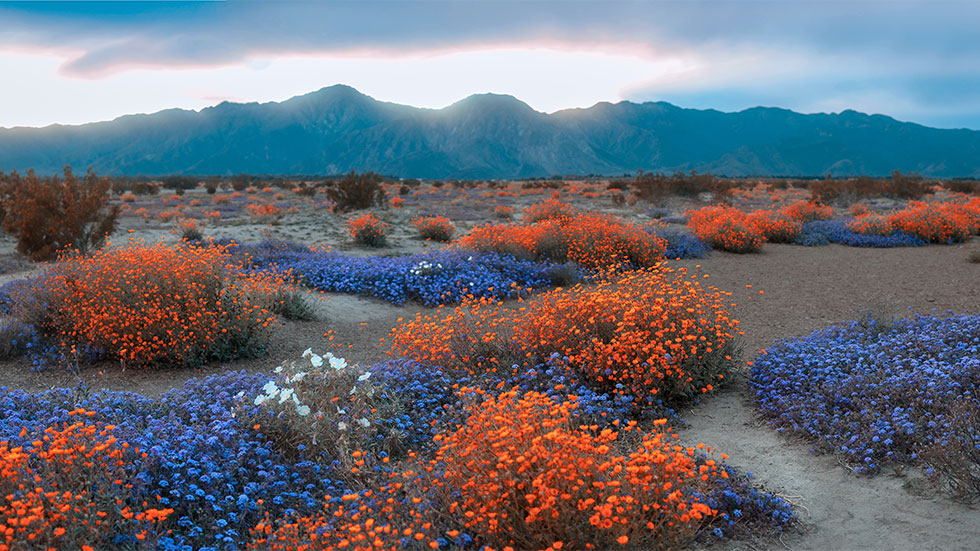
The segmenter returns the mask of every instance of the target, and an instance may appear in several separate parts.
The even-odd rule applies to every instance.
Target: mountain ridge
[[[335,85],[279,102],[222,103],[199,110],[169,109],[149,114],[134,114],[82,125],[0,128],[0,170],[56,172],[67,164],[113,175],[212,174],[252,173],[273,174],[326,174],[371,170],[394,176],[434,178],[520,178],[566,174],[618,175],[640,169],[657,172],[695,170],[730,176],[815,176],[886,175],[894,169],[937,177],[980,177],[980,131],[965,129],[936,129],[878,114],[865,114],[850,109],[837,113],[804,114],[777,107],[755,107],[736,112],[682,108],[666,102],[599,102],[587,108],[571,108],[543,114],[512,95],[491,93],[473,94],[439,110],[378,101],[346,85]]]

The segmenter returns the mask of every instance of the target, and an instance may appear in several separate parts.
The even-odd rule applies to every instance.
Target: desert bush
[[[574,216],[579,212],[575,208],[559,200],[558,198],[553,197],[541,202],[533,204],[525,209],[522,220],[526,224],[532,224],[544,221],[555,220],[562,221]]]
[[[633,271],[589,285],[577,285],[567,290],[561,288],[534,296],[514,310],[487,299],[466,301],[447,315],[440,313],[419,317],[394,328],[389,341],[395,353],[478,378],[489,371],[505,370],[513,364],[538,364],[556,353],[569,359],[569,384],[582,385],[601,393],[630,396],[639,410],[689,399],[721,383],[736,354],[734,340],[739,322],[731,319],[724,295],[714,289],[704,290],[694,278],[662,268]]]
[[[869,214],[869,210],[867,204],[859,202],[851,204],[848,208],[848,212],[851,216],[858,217],[863,216]]]
[[[644,227],[645,230],[666,242],[664,257],[668,259],[700,258],[710,252],[711,247],[698,237],[670,228],[657,219]]]
[[[887,215],[874,215],[868,214],[859,217],[846,223],[847,228],[854,232],[867,235],[884,236],[892,235],[896,231]]]
[[[430,217],[423,217],[416,220],[412,221],[412,225],[417,229],[421,238],[428,240],[443,242],[450,242],[455,231],[455,227],[451,220],[447,218],[439,216],[432,216]]]
[[[938,478],[953,499],[969,503],[980,503],[980,410],[975,399],[958,398],[950,406],[943,420],[944,434],[936,436],[922,444],[921,456],[928,474]]]
[[[848,221],[836,219],[834,220],[819,220],[803,224],[803,228],[799,237],[794,240],[794,244],[806,246],[820,246],[834,243],[846,246],[859,247],[882,248],[924,246],[928,243],[917,236],[909,235],[903,232],[895,232],[885,236],[859,233],[848,228]]]
[[[782,213],[769,210],[758,210],[749,214],[747,218],[748,222],[753,225],[758,232],[762,234],[766,241],[777,243],[791,243],[799,236],[802,231],[803,224],[800,220]]]
[[[57,176],[43,178],[30,171],[23,178],[15,172],[9,175],[0,173],[0,209],[4,230],[17,237],[17,251],[35,260],[49,260],[65,249],[71,249],[84,254],[103,245],[107,237],[116,229],[119,206],[110,206],[112,184],[108,178],[100,178],[90,169],[82,179],[76,178],[70,167],[66,167],[61,178]]]
[[[401,412],[402,406],[391,393],[386,393],[369,371],[347,364],[346,360],[328,352],[323,357],[307,348],[302,360],[285,362],[275,370],[274,377],[251,402],[261,408],[251,414],[247,424],[261,423],[279,452],[288,457],[297,455],[297,449],[316,456],[326,457],[328,462],[339,461],[345,472],[354,466],[353,452],[365,452],[375,455],[383,451],[388,457],[400,458],[405,456],[406,450],[402,440],[408,434],[397,427],[409,421]]]
[[[821,181],[812,182],[809,187],[812,199],[817,202],[825,204],[835,203],[844,204],[850,204],[862,199],[878,197],[889,197],[899,199],[918,199],[930,191],[931,184],[924,180],[918,173],[903,174],[897,170],[892,172],[890,178],[873,178],[864,176],[850,179],[834,179],[828,178]]]
[[[700,525],[716,513],[699,498],[719,471],[713,460],[701,470],[692,457],[694,449],[677,446],[663,430],[641,435],[635,424],[625,424],[618,430],[580,426],[573,414],[574,402],[558,403],[539,393],[516,394],[513,390],[472,407],[468,420],[458,431],[441,438],[436,461],[444,473],[437,490],[445,493],[450,506],[448,512],[465,519],[467,529],[478,535],[479,541],[494,548],[555,549],[555,542],[589,543],[598,550],[630,545],[639,549],[679,549],[690,542]],[[620,442],[620,431],[641,442],[633,447]],[[660,430],[667,420],[655,422]]]
[[[225,250],[219,247],[167,246],[161,243],[148,245],[135,241],[119,248],[99,251],[88,257],[65,257],[33,281],[27,297],[14,305],[14,315],[37,328],[42,335],[61,346],[71,357],[93,349],[128,366],[163,365],[196,365],[212,359],[224,360],[257,355],[263,351],[276,320],[268,308],[279,292],[288,287],[283,277],[270,274],[241,275]]]
[[[944,202],[928,203],[912,201],[906,208],[890,215],[889,220],[892,226],[905,233],[919,237],[927,242],[938,243],[961,242],[966,240],[980,229],[980,200],[976,199],[968,203],[954,202]]]
[[[782,214],[800,221],[802,223],[806,223],[821,220],[830,220],[833,216],[833,208],[814,201],[802,201],[789,205],[782,210]]]
[[[386,194],[382,184],[383,178],[378,174],[371,172],[357,174],[353,170],[324,191],[328,198],[334,202],[334,210],[342,212],[365,209],[376,206],[384,205]]]
[[[513,207],[501,205],[497,205],[494,209],[494,214],[496,218],[502,219],[509,220],[513,218]]]
[[[390,200],[389,204],[392,208],[397,209],[403,207],[405,202],[403,198],[399,196],[400,197],[395,197]]]
[[[980,194],[980,182],[973,180],[960,180],[957,179],[953,180],[944,181],[943,184],[948,190],[955,193],[970,194]]]
[[[698,174],[695,170],[688,173],[678,172],[672,175],[657,174],[641,171],[632,182],[636,195],[641,199],[651,202],[657,202],[671,196],[696,197],[702,194],[711,194],[714,200],[720,200],[729,196],[734,187],[734,183],[708,174]]]
[[[760,251],[765,241],[764,236],[743,211],[731,207],[717,206],[710,206],[694,211],[690,211],[684,214],[689,217],[688,226],[695,235],[713,248],[736,253],[748,253]]]
[[[136,201],[136,195],[130,192],[127,192],[120,195],[120,201],[127,203],[131,203]]]
[[[568,212],[546,202],[548,215],[539,222],[527,224],[488,224],[476,227],[457,241],[457,247],[481,251],[492,251],[528,259],[547,260],[561,263],[574,262],[591,269],[617,266],[624,263],[636,266],[650,266],[662,259],[666,244],[663,240],[626,221],[611,216],[585,211]]]
[[[223,194],[221,195],[215,195],[212,199],[212,203],[215,205],[222,205],[230,203],[233,197],[230,195]]]
[[[371,213],[367,213],[348,221],[347,226],[349,232],[352,239],[356,244],[369,247],[385,247],[387,240],[388,224],[376,219]]]
[[[182,241],[196,241],[203,238],[203,234],[200,226],[197,220],[189,218],[179,218],[171,232],[179,236]]]

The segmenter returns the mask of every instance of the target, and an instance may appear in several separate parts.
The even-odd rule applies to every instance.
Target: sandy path
[[[758,481],[802,506],[798,511],[807,528],[807,534],[786,536],[781,541],[758,541],[732,544],[731,549],[785,549],[784,545],[796,550],[976,550],[980,544],[980,512],[927,492],[917,472],[900,478],[883,473],[875,478],[857,477],[840,467],[833,456],[813,456],[806,444],[781,435],[758,423],[743,379],[683,415],[689,426],[682,431],[682,439],[708,443],[729,454],[731,463],[753,473]],[[812,249],[789,246],[767,245],[764,254],[741,256],[715,252],[701,261],[674,262],[691,267],[699,263],[715,287],[736,291],[737,316],[745,333],[745,357],[751,358],[757,348],[768,346],[776,338],[804,335],[835,322],[853,319],[858,310],[878,309],[902,316],[914,313],[980,313],[980,266],[965,261],[970,245],[901,249],[861,249],[833,246]]]

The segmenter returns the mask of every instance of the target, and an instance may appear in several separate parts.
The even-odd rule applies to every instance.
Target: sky
[[[376,99],[439,109],[477,92],[512,94],[542,112],[592,105],[601,101],[667,101],[683,107],[736,111],[760,105],[810,113],[852,109],[943,128],[980,128],[980,1],[907,0],[875,1],[583,1],[263,1],[231,0],[223,2],[0,2],[0,127],[77,124],[172,108],[199,109],[225,101],[248,102],[280,101],[335,84],[347,84]]]

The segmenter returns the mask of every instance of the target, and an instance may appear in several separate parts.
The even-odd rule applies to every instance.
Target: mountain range
[[[682,108],[663,102],[602,102],[590,107],[540,113],[511,95],[475,94],[443,109],[426,109],[378,101],[348,86],[336,85],[278,103],[224,103],[198,111],[175,109],[74,126],[54,125],[41,128],[0,128],[0,170],[56,172],[66,165],[114,175],[215,174],[329,174],[370,170],[393,176],[425,178],[517,178],[577,174],[621,175],[641,169],[654,172],[697,171],[729,176],[811,176],[886,175],[895,169],[935,177],[980,177],[980,130],[936,129],[879,115],[869,115],[850,110],[835,114],[801,114],[786,109],[758,107],[732,113]]]

